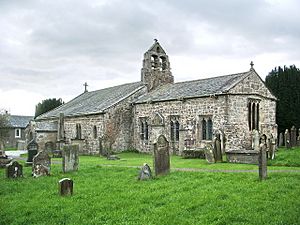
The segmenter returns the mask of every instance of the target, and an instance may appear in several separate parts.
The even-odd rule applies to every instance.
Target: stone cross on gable
[[[254,64],[252,60],[250,64],[251,68],[252,70],[254,65]]]
[[[84,87],[85,85],[85,91],[83,92],[88,92],[87,87],[88,85],[86,81],[83,85]]]

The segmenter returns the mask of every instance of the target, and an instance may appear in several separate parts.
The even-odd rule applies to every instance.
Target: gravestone
[[[285,147],[289,149],[291,147],[290,142],[290,134],[288,130],[289,129],[286,129],[285,134],[285,139],[284,137],[285,141]]]
[[[215,163],[215,158],[213,150],[213,146],[212,145],[208,143],[207,145],[206,143],[205,150],[205,157],[208,163]]]
[[[147,180],[152,178],[152,175],[150,167],[147,163],[144,163],[144,164],[139,173],[138,180]]]
[[[297,142],[297,139],[296,130],[295,126],[292,126],[291,130],[290,139],[290,143],[291,147],[292,147],[296,146]]]
[[[55,148],[55,144],[53,142],[49,141],[50,142],[46,142],[45,145],[45,151],[48,153],[52,153]]]
[[[34,156],[37,154],[39,147],[36,141],[34,140],[36,139],[32,139],[28,144],[27,147],[28,153],[28,157],[26,163],[26,165],[32,165]]]
[[[64,146],[63,154],[63,158],[62,165],[64,174],[65,173],[71,171],[76,171],[78,170],[79,160],[79,155],[78,157],[79,149],[79,145],[66,145],[67,146]]]
[[[214,139],[214,150],[215,162],[222,162],[222,157],[221,142],[220,135],[221,134],[217,133]]]
[[[266,149],[267,151],[266,141],[265,137],[262,136],[261,141],[258,160],[259,162],[259,178],[260,180],[264,180],[267,179],[267,160]]]
[[[154,145],[154,160],[155,174],[156,176],[161,175],[168,174],[170,170],[170,163],[169,148],[169,144],[167,140],[164,135],[160,135],[157,140],[157,141]]]
[[[284,142],[283,141],[283,133],[280,133],[279,136],[279,140],[278,147],[282,147]]]
[[[6,177],[9,178],[16,178],[23,177],[23,166],[16,161],[14,161],[10,162],[10,163],[6,165]]]
[[[59,195],[64,196],[69,195],[73,195],[73,180],[72,180],[69,178],[64,178],[60,180],[59,179],[58,185],[59,183]]]
[[[252,135],[252,147],[255,151],[259,151],[260,147],[259,146],[259,139],[260,141],[259,131],[257,130],[253,130]]]
[[[6,155],[4,150],[0,150],[0,168],[5,168],[7,164],[9,164],[12,160],[12,158],[10,158]]]
[[[276,146],[276,139],[272,136],[274,135],[271,135],[270,144],[270,159],[274,160],[273,159],[275,158]]]
[[[33,159],[32,172],[32,176],[36,178],[37,177],[48,175],[50,175],[51,163],[51,159],[49,155],[44,151],[40,151],[36,156],[35,155]]]

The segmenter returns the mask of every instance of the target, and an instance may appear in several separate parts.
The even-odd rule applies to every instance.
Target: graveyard
[[[6,178],[6,169],[0,169],[0,176],[1,201],[0,208],[1,224],[300,224],[300,191],[299,187],[300,177],[300,147],[295,147],[288,150],[283,147],[278,150],[276,158],[268,162],[268,178],[262,181],[258,177],[258,166],[253,164],[235,164],[226,162],[209,164],[205,159],[185,159],[174,155],[170,156],[170,170],[159,176],[154,176],[150,179],[144,180],[138,180],[140,169],[147,162],[154,174],[154,160],[153,155],[128,152],[118,154],[119,160],[109,160],[105,157],[100,156],[79,156],[79,160],[75,162],[76,168],[72,171],[62,162],[71,158],[69,151],[64,158],[51,158],[51,168],[45,176],[32,177],[32,166],[26,166],[26,155],[17,161],[23,166],[22,176],[17,178]],[[73,181],[73,193],[60,194],[59,181],[67,177]]]

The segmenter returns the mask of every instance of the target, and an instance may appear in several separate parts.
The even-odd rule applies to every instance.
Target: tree
[[[278,125],[278,131],[283,133],[285,129],[290,128],[294,125],[297,127],[300,127],[300,70],[293,65],[289,67],[284,66],[283,68],[279,67],[274,69],[270,72],[266,78],[266,85],[271,91],[278,99],[276,110],[276,122]]]
[[[37,104],[36,107],[35,114],[35,118],[40,115],[53,109],[63,104],[65,104],[64,103],[61,98],[57,99],[55,98],[51,98],[53,99],[47,99],[42,101],[42,102]]]
[[[9,123],[7,111],[3,110],[0,110],[0,150],[2,146],[3,147],[5,140],[8,136],[9,129],[8,131],[8,129]]]

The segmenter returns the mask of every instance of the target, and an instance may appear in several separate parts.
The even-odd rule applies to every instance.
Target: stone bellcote
[[[170,83],[174,83],[174,78],[172,75],[169,61],[168,57],[163,49],[159,43],[155,38],[155,42],[151,47],[144,55],[143,63],[143,67],[141,71],[141,81],[145,83],[148,87],[148,91],[151,91],[162,85],[164,85]]]

